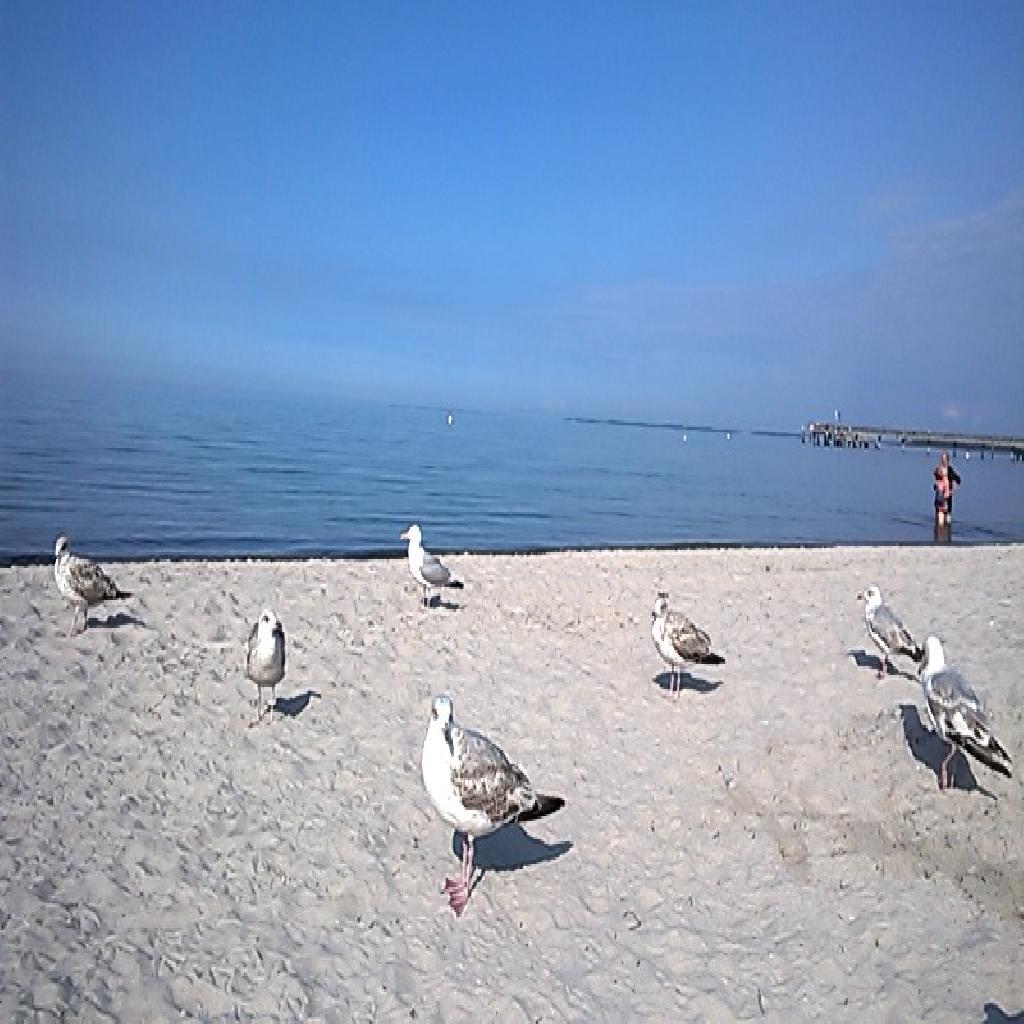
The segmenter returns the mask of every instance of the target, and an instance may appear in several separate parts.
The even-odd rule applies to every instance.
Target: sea
[[[363,556],[401,553],[399,533],[414,521],[422,526],[426,546],[439,551],[504,551],[651,546],[897,544],[933,543],[932,474],[938,451],[894,446],[857,450],[812,447],[793,435],[768,435],[718,424],[644,423],[386,404],[359,400],[127,386],[119,389],[5,388],[0,406],[0,562],[49,561],[57,533],[68,533],[75,551],[104,558]],[[938,540],[958,544],[1024,541],[1024,463],[959,451],[953,461],[964,482],[956,492],[952,530]]]

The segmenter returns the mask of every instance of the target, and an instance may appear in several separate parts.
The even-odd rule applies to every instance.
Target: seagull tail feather
[[[915,663],[919,663],[923,661],[925,653],[924,648],[915,644],[910,654],[911,658]]]
[[[464,583],[458,580],[451,580],[445,585],[448,587],[454,589],[464,589]]]
[[[1012,769],[1010,756],[994,737],[990,735],[988,744],[983,746],[971,737],[964,737],[959,741],[966,751],[993,770],[1002,774],[1008,778],[1012,778]]]
[[[519,814],[519,821],[527,821],[539,819],[555,812],[564,806],[564,799],[556,796],[537,794],[535,806]]]
[[[122,599],[129,598],[133,596],[131,592],[123,590],[115,586],[114,599]]]
[[[702,656],[698,659],[698,663],[704,665],[719,665],[725,663],[725,658],[713,652],[709,652],[708,654]]]

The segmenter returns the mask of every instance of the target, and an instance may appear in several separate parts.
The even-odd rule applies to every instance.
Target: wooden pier
[[[815,421],[807,424],[801,431],[801,443],[810,443],[816,446],[844,448],[877,448],[884,443],[906,447],[925,447],[949,450],[954,457],[960,450],[978,453],[982,460],[987,454],[991,459],[998,453],[1008,453],[1016,462],[1024,462],[1024,437],[997,435],[966,434],[950,431],[919,430],[881,426],[866,426],[827,421]]]

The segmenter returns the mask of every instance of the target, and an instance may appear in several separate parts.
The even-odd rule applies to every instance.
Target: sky
[[[524,410],[790,429],[839,409],[847,422],[1024,434],[1024,10],[1021,2],[566,3],[70,3],[0,0],[0,383],[28,377],[290,392],[484,409]]]

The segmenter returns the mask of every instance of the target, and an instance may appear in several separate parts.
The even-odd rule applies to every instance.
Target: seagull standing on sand
[[[444,821],[465,837],[460,875],[457,879],[446,878],[443,890],[456,916],[460,916],[470,898],[473,869],[474,839],[490,834],[509,822],[539,819],[560,809],[564,804],[563,798],[536,794],[522,769],[510,762],[502,750],[488,738],[454,723],[452,697],[445,695],[434,698],[423,748],[421,765],[424,784],[432,803]]]
[[[68,538],[63,534],[57,537],[55,545],[55,578],[60,593],[74,604],[75,614],[71,630],[71,634],[83,632],[87,627],[88,607],[107,601],[131,597],[129,592],[121,590],[99,565],[89,560],[71,554]]]
[[[411,574],[423,588],[423,606],[428,604],[428,588],[446,588],[463,589],[463,583],[453,579],[447,567],[442,564],[438,558],[425,550],[422,545],[422,532],[418,525],[412,524],[399,538],[408,541],[408,560]]]
[[[946,769],[958,746],[992,769],[1008,777],[1012,777],[1011,757],[992,734],[983,704],[965,678],[956,670],[946,666],[942,646],[937,637],[929,636],[926,641],[924,659],[920,672],[928,712],[933,728],[951,747],[941,766],[939,781],[940,789],[946,790],[951,782]]]
[[[910,657],[916,662],[921,662],[925,652],[913,639],[910,633],[888,605],[884,603],[879,587],[873,585],[857,595],[858,600],[865,600],[864,618],[869,635],[881,653],[880,665],[877,676],[880,680],[885,676],[891,654],[898,654]]]
[[[282,624],[271,610],[265,609],[253,626],[247,642],[246,657],[246,676],[257,685],[257,719],[250,723],[250,727],[258,724],[263,718],[265,707],[262,697],[262,687],[269,686],[272,692],[271,712],[276,702],[276,686],[285,674],[285,636]]]
[[[725,659],[711,651],[711,641],[709,635],[698,627],[683,614],[669,611],[668,593],[659,592],[652,611],[652,636],[658,653],[672,667],[672,691],[678,699],[679,687],[679,671],[689,664],[723,664]]]

